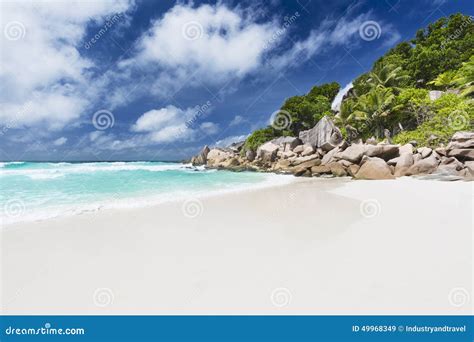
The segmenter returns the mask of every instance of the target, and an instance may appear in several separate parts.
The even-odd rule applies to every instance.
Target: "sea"
[[[182,201],[220,193],[240,191],[290,182],[293,177],[267,173],[251,172],[236,172],[208,169],[180,163],[138,161],[130,162],[0,162],[0,222],[2,226],[18,222],[43,220],[59,216],[72,215],[112,208],[125,208],[149,206],[168,201]]]

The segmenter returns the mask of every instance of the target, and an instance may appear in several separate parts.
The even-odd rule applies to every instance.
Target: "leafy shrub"
[[[461,97],[454,94],[445,94],[437,100],[433,102],[433,116],[428,120],[419,125],[415,130],[402,132],[393,139],[395,143],[405,144],[412,140],[416,140],[420,146],[435,146],[439,143],[447,143],[452,136],[456,131],[473,129],[472,122],[474,122],[474,102],[470,101],[466,101]],[[434,135],[437,139],[434,140],[430,139]]]

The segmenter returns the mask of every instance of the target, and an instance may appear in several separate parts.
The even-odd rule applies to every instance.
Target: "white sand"
[[[185,217],[181,203],[170,203],[148,208],[123,210],[107,210],[59,219],[13,225],[2,231],[2,306],[4,314],[472,314],[473,183],[456,182],[452,183],[406,179],[391,181],[352,181],[345,179],[306,179],[284,186],[210,197],[202,200],[202,214],[195,218]]]

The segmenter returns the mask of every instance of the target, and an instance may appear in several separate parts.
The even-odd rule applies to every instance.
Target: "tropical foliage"
[[[361,137],[366,138],[372,136],[383,139],[385,129],[390,132],[395,142],[402,143],[415,140],[421,145],[433,145],[447,141],[455,131],[471,129],[474,119],[474,23],[470,16],[455,14],[448,17],[442,18],[418,31],[414,39],[397,45],[376,61],[370,71],[359,76],[353,83],[353,90],[342,102],[338,114],[331,111],[331,103],[339,90],[339,84],[334,82],[313,87],[308,94],[287,99],[281,109],[292,124],[282,129],[276,129],[271,126],[254,132],[245,143],[246,149],[254,149],[264,142],[281,135],[297,135],[302,130],[311,128],[325,115],[331,116],[344,134],[348,125],[357,130]],[[439,92],[433,95],[436,100],[430,99],[430,90],[443,91],[441,98]]]

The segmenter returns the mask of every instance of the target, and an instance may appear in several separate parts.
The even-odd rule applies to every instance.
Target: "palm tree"
[[[352,113],[352,117],[356,120],[364,120],[368,126],[375,130],[376,137],[379,138],[383,135],[384,126],[387,121],[387,117],[394,111],[398,109],[399,106],[392,106],[395,99],[392,89],[388,88],[377,87],[373,89],[359,98],[356,106],[356,110]]]
[[[403,70],[401,66],[396,66],[392,64],[386,63],[382,64],[369,73],[369,77],[368,82],[373,88],[386,88],[391,87],[397,90],[399,89],[399,85],[405,80],[409,79],[409,75],[403,74]]]
[[[353,114],[356,109],[356,102],[352,99],[347,99],[343,101],[342,100],[339,112],[335,117],[335,121],[337,125],[343,126],[347,124],[353,124],[355,120],[355,118]]]
[[[438,75],[438,77],[432,81],[428,82],[428,84],[434,85],[443,89],[446,90],[450,87],[449,86],[453,85],[457,76],[457,75],[455,71],[448,71]]]
[[[469,61],[463,63],[461,68],[459,69],[455,78],[454,82],[461,90],[461,96],[468,96],[474,94],[474,56],[470,57]]]

